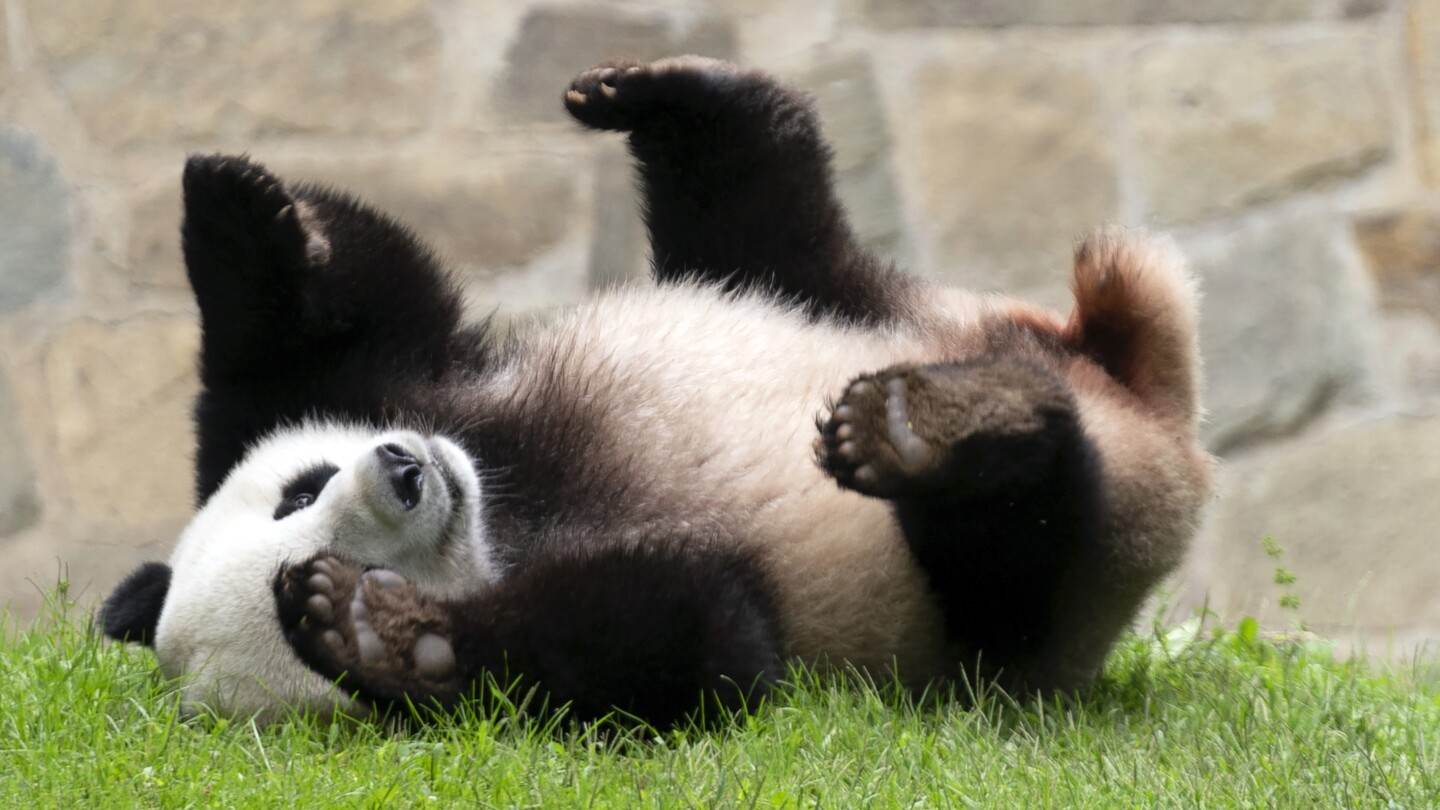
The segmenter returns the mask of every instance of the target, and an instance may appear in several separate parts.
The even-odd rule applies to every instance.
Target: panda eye
[[[276,509],[273,518],[278,521],[296,512],[311,506],[316,500],[328,481],[339,471],[339,467],[326,463],[309,469],[294,478],[282,489],[281,500]]]

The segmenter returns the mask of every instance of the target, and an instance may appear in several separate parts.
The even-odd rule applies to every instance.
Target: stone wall
[[[177,251],[178,172],[187,151],[245,150],[283,174],[345,184],[412,223],[462,270],[475,311],[512,313],[578,300],[592,287],[643,273],[644,248],[624,156],[616,139],[581,133],[563,118],[557,97],[569,76],[604,56],[701,52],[779,71],[815,93],[836,144],[839,178],[864,238],[917,271],[971,286],[1017,290],[1062,307],[1071,238],[1095,225],[1118,221],[1173,231],[1205,282],[1204,347],[1210,369],[1208,443],[1226,459],[1223,493],[1181,583],[1229,616],[1248,611],[1283,624],[1260,537],[1273,533],[1297,577],[1303,617],[1322,632],[1367,632],[1373,647],[1440,636],[1440,504],[1440,279],[1440,0],[722,0],[531,2],[523,0],[7,0],[0,16],[0,599],[25,618],[63,572],[88,599],[100,596],[134,562],[163,557],[190,509],[190,425],[197,330]]]

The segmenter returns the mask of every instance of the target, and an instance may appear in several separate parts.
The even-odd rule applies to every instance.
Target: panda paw
[[[709,106],[704,90],[723,85],[726,78],[741,75],[740,69],[729,63],[699,56],[681,56],[645,63],[629,60],[613,60],[602,63],[578,75],[567,88],[563,98],[566,109],[577,121],[593,129],[627,131],[634,130],[650,111],[662,106],[672,110],[694,105]]]
[[[914,368],[894,367],[878,374],[862,376],[851,383],[833,408],[828,419],[817,423],[820,435],[815,444],[816,460],[840,485],[867,495],[891,498],[905,495],[934,465],[941,455],[940,450],[915,431],[910,411],[906,380]]]
[[[842,486],[875,497],[981,496],[1005,487],[1030,483],[1046,477],[1062,447],[1084,442],[1074,403],[1065,381],[1046,367],[1021,357],[995,356],[958,363],[894,367],[854,380],[836,403],[828,419],[819,422],[815,450],[818,463]]]
[[[446,612],[394,571],[369,569],[324,554],[311,560],[282,570],[275,584],[278,612],[285,636],[301,660],[316,671],[354,693],[373,700],[394,701],[407,698],[417,703],[458,690],[458,669]]]

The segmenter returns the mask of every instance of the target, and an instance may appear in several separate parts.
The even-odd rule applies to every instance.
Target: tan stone
[[[1191,0],[866,0],[863,7],[866,19],[882,27],[1057,25],[1124,25],[1154,23],[1225,23],[1290,21],[1309,18],[1317,4],[1314,0],[1208,0],[1202,3]]]
[[[1355,427],[1229,467],[1222,494],[1195,561],[1210,582],[1211,604],[1227,616],[1257,615],[1275,625],[1285,621],[1276,604],[1284,589],[1272,582],[1277,564],[1297,575],[1291,590],[1301,598],[1299,616],[1320,633],[1344,627],[1362,627],[1383,633],[1386,629],[1440,625],[1440,548],[1436,528],[1440,519],[1440,417],[1400,418]],[[1284,549],[1278,562],[1266,557],[1260,541],[1268,534]]]
[[[44,351],[43,368],[50,407],[53,413],[59,456],[74,516],[95,523],[118,521],[123,526],[171,525],[189,514],[192,502],[192,433],[189,410],[196,390],[195,358],[198,346],[198,327],[191,316],[146,315],[115,324],[83,319],[68,324]]]
[[[180,228],[183,212],[178,171],[172,181],[156,187],[140,197],[131,208],[131,228],[127,258],[126,276],[130,281],[141,286],[173,290],[188,290],[180,242]]]
[[[456,155],[452,161],[438,162],[399,160],[320,164],[278,161],[270,167],[289,181],[315,181],[349,191],[409,227],[448,262],[469,273],[492,274],[518,269],[556,244],[571,231],[581,205],[580,189],[571,157],[565,155],[526,153],[518,154]]]
[[[1189,222],[1242,209],[1249,205],[1354,176],[1390,156],[1391,124],[1373,39],[1364,33],[1346,33],[1302,39],[1254,36],[1239,39],[1178,41],[1141,49],[1126,70],[1126,96],[1146,206],[1155,217],[1168,222]]]
[[[581,6],[539,6],[528,12],[507,52],[508,68],[498,80],[499,113],[513,120],[562,122],[567,119],[560,100],[563,89],[576,73],[602,60],[622,57],[647,61],[666,56],[690,53],[719,58],[732,58],[736,51],[734,26],[724,17],[701,17],[684,21],[664,14],[621,11],[611,5],[598,4]]]
[[[1392,309],[1418,310],[1440,320],[1440,212],[1413,209],[1380,213],[1357,218],[1354,224],[1356,241],[1380,292],[1382,305]]]
[[[936,243],[935,272],[970,286],[1014,289],[1064,280],[1075,236],[1117,216],[1117,172],[1098,102],[1096,85],[1082,65],[1035,50],[1010,49],[987,55],[957,56],[924,64],[909,83],[913,95],[903,104],[915,117],[905,127],[899,158],[915,162],[907,174],[917,187],[923,220]]]
[[[1440,186],[1440,0],[1417,0],[1410,5],[1407,21],[1408,31],[1409,59],[1414,76],[1413,82],[1419,145],[1426,183],[1432,187]]]
[[[269,0],[236,3],[218,0],[23,0],[42,59],[95,140],[108,144],[229,139],[247,144],[259,135],[302,133],[389,135],[417,130],[426,124],[435,87],[439,38],[427,0]]]

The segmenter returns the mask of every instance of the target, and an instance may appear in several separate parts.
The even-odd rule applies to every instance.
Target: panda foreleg
[[[654,274],[661,281],[695,279],[722,283],[731,288],[762,288],[807,306],[810,310],[860,322],[882,322],[900,313],[910,281],[857,244],[833,187],[828,147],[810,99],[766,74],[711,59],[687,56],[646,63],[611,61],[578,75],[563,97],[570,115],[591,128],[628,132],[631,151],[637,159],[644,197],[642,207],[650,236]]]
[[[1063,379],[1037,358],[1001,353],[958,363],[894,367],[854,380],[838,400],[815,445],[819,462],[843,487],[891,500],[906,540],[942,606],[949,641],[958,648],[968,671],[1026,687],[1026,664],[1050,644],[1062,581],[1087,544],[1095,543],[1102,521],[1103,490],[1097,452],[1082,428],[1074,399]]]
[[[615,712],[662,728],[692,718],[707,722],[754,704],[781,673],[780,648],[770,596],[751,564],[738,555],[674,547],[616,548],[531,561],[490,591],[450,602],[429,599],[391,571],[369,571],[326,555],[280,572],[275,587],[280,621],[293,650],[309,666],[380,709],[414,705],[451,709],[469,697],[484,703],[496,697],[489,683],[523,693],[533,688],[551,710],[567,705],[570,715],[589,721]]]

